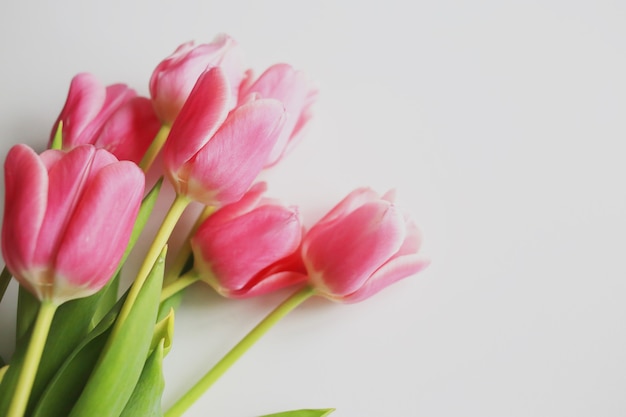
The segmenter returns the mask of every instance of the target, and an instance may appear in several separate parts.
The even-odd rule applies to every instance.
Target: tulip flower
[[[231,108],[235,106],[238,89],[245,72],[242,55],[236,42],[229,36],[223,34],[217,36],[212,43],[197,45],[193,42],[188,42],[181,45],[168,57],[158,64],[153,73],[150,80],[150,92],[156,113],[164,124],[171,125],[177,116],[200,75],[207,70],[214,67],[221,67],[229,79],[232,99],[230,104]]]
[[[26,145],[16,145],[8,153],[5,164],[5,185],[6,193],[2,237],[2,253],[8,268],[18,281],[38,298],[58,305],[68,300],[88,296],[102,288],[114,273],[125,250],[144,191],[144,175],[134,163],[127,161],[120,162],[110,152],[87,145],[80,146],[68,152],[49,150],[38,155]]]
[[[134,90],[123,84],[115,84],[105,87],[92,74],[82,73],[75,76],[72,80],[66,102],[52,129],[50,144],[56,133],[59,122],[62,122],[62,148],[67,151],[84,144],[91,144],[109,151],[119,159],[130,160],[136,163],[140,161],[159,129],[160,123],[153,110],[149,99],[137,96]]]
[[[284,106],[275,99],[253,99],[231,110],[229,105],[230,85],[225,73],[219,66],[202,73],[171,129],[163,150],[163,158],[166,174],[174,186],[178,195],[184,195],[191,199],[208,205],[219,206],[237,201],[242,197],[262,169],[280,134],[284,121]]]
[[[416,225],[401,212],[393,202],[393,196],[390,192],[380,198],[372,189],[362,188],[352,192],[308,231],[303,241],[303,259],[309,275],[310,284],[318,294],[336,301],[347,302],[357,302],[369,297],[394,282],[417,273],[428,265],[428,261],[420,256],[421,235]]]
[[[238,202],[223,207],[205,220],[191,240],[195,263],[194,267],[202,280],[208,283],[221,295],[233,298],[244,298],[264,294],[306,280],[306,275],[299,254],[299,249],[302,237],[302,228],[297,209],[293,207],[286,207],[273,200],[261,197],[266,187],[264,183],[258,183]]]
[[[247,78],[240,88],[240,102],[244,102],[257,94],[259,97],[276,99],[282,102],[286,110],[286,121],[282,133],[268,158],[266,168],[274,165],[299,142],[303,135],[305,128],[312,116],[311,108],[317,96],[317,91],[303,71],[297,71],[287,64],[276,64],[267,69],[258,79],[254,80],[252,72],[248,71]]]

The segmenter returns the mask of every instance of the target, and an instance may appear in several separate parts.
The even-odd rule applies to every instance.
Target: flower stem
[[[1,301],[12,278],[12,275],[6,266],[5,266],[0,274],[0,301]]]
[[[149,170],[159,152],[163,146],[169,134],[171,128],[169,125],[163,124],[157,133],[151,144],[140,162],[139,166],[145,173]]]
[[[170,236],[177,222],[190,201],[186,196],[177,195],[165,217],[154,239],[131,287],[128,296],[121,309],[113,332],[115,334],[128,315],[137,296],[150,271]],[[110,339],[113,340],[113,333]]]
[[[41,302],[41,303],[26,353],[21,371],[19,375],[15,391],[10,404],[7,417],[22,417],[26,409],[32,388],[43,351],[52,320],[56,311],[57,305],[48,299]]]
[[[235,346],[184,395],[164,414],[164,417],[179,417],[197,400],[202,396],[205,391],[209,388],[251,347],[271,328],[288,313],[314,294],[314,290],[307,286],[293,294],[271,312]]]
[[[189,258],[192,252],[190,240],[193,237],[200,226],[215,210],[215,206],[206,206],[199,215],[196,221],[189,232],[183,244],[180,248],[171,266],[164,279],[164,287],[174,282],[179,277]]]
[[[200,279],[200,275],[197,271],[193,269],[173,282],[165,286],[162,290],[161,295],[160,302],[162,302],[196,282]]]

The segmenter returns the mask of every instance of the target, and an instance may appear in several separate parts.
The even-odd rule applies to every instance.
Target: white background
[[[271,195],[299,206],[309,226],[352,189],[366,184],[381,192],[396,187],[400,203],[420,225],[425,235],[424,253],[433,260],[427,271],[398,283],[359,305],[338,305],[320,299],[307,302],[274,328],[189,411],[188,416],[250,417],[294,408],[337,407],[333,417],[441,416],[626,416],[626,172],[624,140],[626,136],[626,4],[619,1],[369,1],[186,1],[97,2],[63,1],[4,1],[0,7],[0,150],[4,156],[11,145],[24,142],[42,151],[74,73],[90,70],[106,83],[126,82],[145,95],[150,74],[157,63],[187,39],[208,42],[219,32],[227,32],[241,44],[250,66],[258,70],[282,60],[308,72],[322,90],[307,140],[265,177]],[[166,408],[287,293],[246,301],[228,301],[199,285],[191,290],[177,316],[174,348],[166,359]],[[0,306],[0,354],[8,358],[12,352],[15,285]]]

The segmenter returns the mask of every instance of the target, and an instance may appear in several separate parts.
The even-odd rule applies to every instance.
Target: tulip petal
[[[286,121],[281,134],[268,158],[266,165],[270,166],[276,163],[286,151],[291,140],[297,124],[302,124],[298,127],[299,131],[308,118],[300,120],[304,109],[312,103],[311,90],[308,79],[302,71],[297,71],[288,64],[276,64],[267,69],[254,84],[242,88],[241,95],[243,101],[249,94],[257,94],[263,98],[273,98],[282,102],[286,110]]]
[[[73,78],[71,82],[66,102],[59,116],[53,126],[50,138],[50,143],[56,133],[59,121],[63,120],[63,148],[72,147],[79,144],[79,139],[89,124],[97,115],[105,101],[106,97],[106,88],[99,82],[95,76],[89,73],[80,73]]]
[[[112,153],[120,160],[130,160],[139,163],[159,130],[161,123],[154,112],[151,101],[144,97],[134,97],[115,111],[107,121],[94,143],[99,148],[105,149]]]
[[[370,188],[366,187],[362,187],[353,191],[344,198],[323,217],[319,220],[318,224],[322,224],[331,222],[342,216],[344,216],[366,203],[378,200],[379,198],[378,194]]]
[[[323,287],[333,294],[344,295],[351,294],[365,284],[371,274],[395,254],[401,246],[405,238],[405,228],[402,216],[393,205],[383,201],[378,201],[363,205],[346,216],[338,220],[333,227],[313,226],[304,242],[304,257],[313,282],[319,287]]]
[[[231,298],[240,299],[249,298],[259,296],[301,283],[305,282],[308,277],[306,273],[295,271],[280,271],[268,275],[261,273],[254,279],[248,282],[246,286],[239,290],[222,294]]]
[[[85,189],[61,242],[56,260],[57,273],[73,286],[86,286],[95,291],[102,287],[114,272],[126,248],[135,217],[140,204],[144,189],[144,175],[134,163],[124,161],[108,165],[101,169]]]
[[[294,253],[299,246],[301,238],[301,228],[297,213],[293,210],[279,206],[263,206],[223,224],[215,224],[210,217],[201,227],[192,241],[197,262],[202,265],[198,270],[205,270],[210,269],[218,279],[220,287],[226,288],[228,292],[234,292],[243,289],[258,272],[270,267],[273,263]]]
[[[225,119],[228,113],[228,104],[230,99],[228,82],[223,71],[219,68],[214,68],[201,75],[175,121],[172,127],[163,150],[163,158],[165,166],[170,173],[177,173],[185,163],[191,159],[211,138]],[[177,178],[172,183],[177,184]]]
[[[377,271],[370,278],[363,286],[353,293],[346,296],[342,297],[342,301],[349,302],[349,303],[362,301],[364,299],[368,298],[378,292],[390,285],[400,280],[416,274],[426,268],[431,263],[428,259],[416,254],[407,255],[398,257],[385,264]]]
[[[5,165],[5,201],[4,218],[2,230],[2,245],[3,257],[12,273],[19,279],[22,272],[31,262],[37,243],[37,239],[46,211],[48,188],[48,177],[45,165],[41,161],[39,157],[32,149],[25,145],[15,145],[7,154]]]
[[[229,116],[215,135],[197,154],[190,166],[187,193],[192,199],[208,204],[220,203],[225,204],[237,201],[248,189],[263,167],[277,139],[284,121],[284,108],[280,102],[270,99],[261,99],[241,106],[231,112]]]
[[[45,267],[52,267],[46,263],[51,259],[51,254],[55,253],[67,224],[72,215],[84,186],[88,179],[90,168],[96,152],[95,148],[91,146],[81,146],[71,151],[53,165],[48,173],[49,181],[49,186],[47,206],[45,217],[37,235],[37,246],[33,258],[34,264]]]
[[[267,189],[267,185],[264,181],[254,184],[242,198],[235,202],[227,205],[221,208],[211,215],[209,220],[206,221],[214,224],[223,224],[230,220],[246,213],[250,211],[259,204],[262,199],[262,195]]]

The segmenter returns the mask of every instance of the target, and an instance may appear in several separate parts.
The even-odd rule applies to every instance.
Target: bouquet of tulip
[[[393,193],[380,196],[368,187],[353,191],[309,229],[304,227],[297,208],[266,197],[266,183],[257,181],[260,173],[278,163],[303,136],[318,91],[305,74],[286,64],[273,65],[257,77],[243,65],[239,48],[233,39],[222,34],[209,44],[184,43],[156,67],[149,82],[150,99],[121,84],[103,86],[89,73],[73,77],[66,102],[53,128],[45,151],[38,153],[24,144],[13,146],[5,158],[5,203],[2,230],[2,253],[6,265],[0,279],[0,299],[12,278],[19,282],[15,350],[9,363],[0,362],[0,415],[9,417],[110,416],[180,416],[279,319],[313,295],[340,302],[356,302],[369,297],[391,283],[418,272],[428,264],[419,254],[421,239],[417,226],[393,202]],[[172,344],[174,316],[185,288],[197,282],[206,283],[226,298],[249,298],[292,286],[294,293],[272,311],[164,413],[161,403],[163,388],[162,363]],[[171,233],[191,203],[200,208],[186,239],[165,262]],[[129,255],[143,260],[127,288],[121,285],[121,272]],[[155,203],[164,186],[176,192],[168,212],[160,213]],[[325,416],[333,409],[284,411],[275,416]],[[142,234],[152,242],[146,250],[132,249]],[[151,217],[158,217],[161,226],[154,232],[145,227]]]

